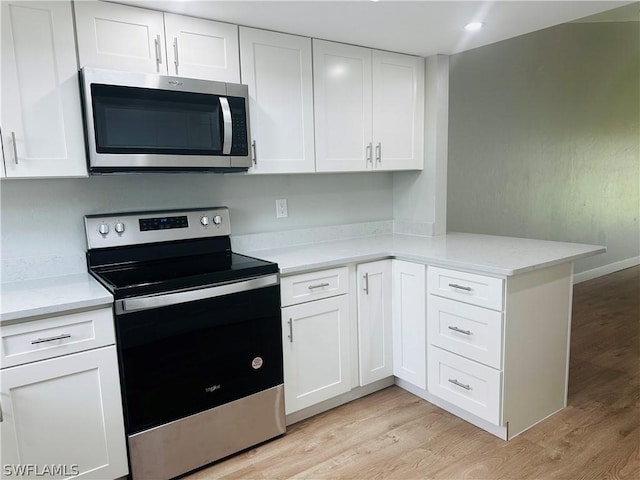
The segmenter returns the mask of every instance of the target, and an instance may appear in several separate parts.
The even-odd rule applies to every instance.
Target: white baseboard
[[[573,276],[573,283],[576,284],[625,269],[636,266],[640,264],[640,256],[637,256],[613,263],[575,274]]]

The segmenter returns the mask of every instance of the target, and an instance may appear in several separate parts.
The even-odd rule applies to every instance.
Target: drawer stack
[[[427,305],[428,361],[428,388],[429,392],[475,415],[496,425],[501,425],[502,380],[503,376],[504,280],[497,278],[457,271],[436,267],[429,267],[427,274],[427,290],[429,295]]]

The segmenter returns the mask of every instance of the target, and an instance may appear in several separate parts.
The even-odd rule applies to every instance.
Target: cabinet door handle
[[[15,131],[12,131],[11,133],[12,143],[14,155],[14,161],[17,166],[19,162],[18,157],[17,147]]]
[[[466,390],[471,390],[470,384],[469,386],[468,384],[466,385],[461,383],[456,379],[448,379],[449,382]]]
[[[288,337],[290,341],[290,343],[293,343],[293,322],[292,318],[289,318],[288,322],[289,328],[289,333]]]
[[[1,402],[0,403],[0,423],[4,422],[3,421],[3,414]]]
[[[162,63],[162,57],[160,49],[160,45],[161,41],[160,39],[160,35],[158,33],[155,40],[154,39],[157,67],[158,72],[160,71],[159,67]]]
[[[469,330],[463,330],[456,326],[448,326],[448,329],[461,333],[467,335],[471,335],[472,332]]]
[[[71,338],[71,334],[60,334],[60,335],[44,338],[38,338],[34,340],[31,341],[31,344],[36,344],[48,342],[65,339],[70,338]]]
[[[368,273],[365,273],[363,277],[365,284],[364,282],[364,287],[363,289],[364,291],[368,296],[369,292],[369,277]]]
[[[256,142],[254,139],[251,143],[253,156],[252,160],[253,160],[254,165],[257,165],[257,153]]]
[[[381,163],[381,142],[379,142],[376,147],[376,159],[377,163]]]
[[[367,163],[371,162],[373,165],[372,158],[372,143],[369,143],[366,147],[366,161]]]
[[[314,289],[326,287],[330,285],[329,283],[319,283],[321,284],[313,285],[309,285],[308,288],[309,290],[313,290]]]
[[[457,284],[449,283],[448,285],[453,288],[454,288],[470,292],[472,289],[471,287],[463,286]]]
[[[174,37],[173,41],[174,57],[175,70],[175,74],[178,75],[179,60],[178,47],[178,38]]]

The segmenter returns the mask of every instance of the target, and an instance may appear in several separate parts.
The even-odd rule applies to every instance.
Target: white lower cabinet
[[[111,479],[122,477],[128,473],[117,361],[115,346],[110,346],[4,369],[0,371],[2,419],[1,427],[3,475],[11,476],[9,469],[31,466],[35,469],[20,478],[41,477],[44,469],[58,468],[68,476],[74,475],[78,478]]]
[[[496,425],[500,424],[501,371],[486,366],[433,346],[429,350],[428,361],[429,389],[430,393],[444,399],[457,406],[475,415]]]
[[[425,311],[426,299],[426,273],[424,265],[398,260],[392,260],[392,304],[393,346],[393,375],[422,389],[426,389],[426,363],[427,359],[426,328],[426,315]]]
[[[428,267],[428,393],[446,402],[438,405],[505,439],[510,439],[566,406],[568,370],[568,352],[571,309],[572,265],[567,263],[503,278],[436,267]]]
[[[285,394],[285,412],[289,414],[351,390],[349,304],[348,295],[337,296],[286,307],[282,309],[282,317]]]
[[[392,307],[391,290],[391,260],[382,260],[363,264],[357,265],[358,334],[359,368],[360,386],[364,386],[374,382],[393,375]]]
[[[3,326],[0,353],[3,363],[0,372],[0,422],[1,454],[3,467],[2,478],[15,478],[69,477],[92,479],[115,479],[128,475],[128,468],[116,348],[114,344],[114,328],[111,307]]]

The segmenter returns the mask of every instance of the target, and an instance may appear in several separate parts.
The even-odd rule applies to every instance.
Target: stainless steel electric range
[[[87,258],[90,273],[113,294],[116,334],[131,474],[134,479],[166,479],[174,477],[281,434],[285,432],[279,274],[277,264],[233,253],[230,246],[229,211],[224,207],[198,209],[91,215],[84,217],[88,247]]]

